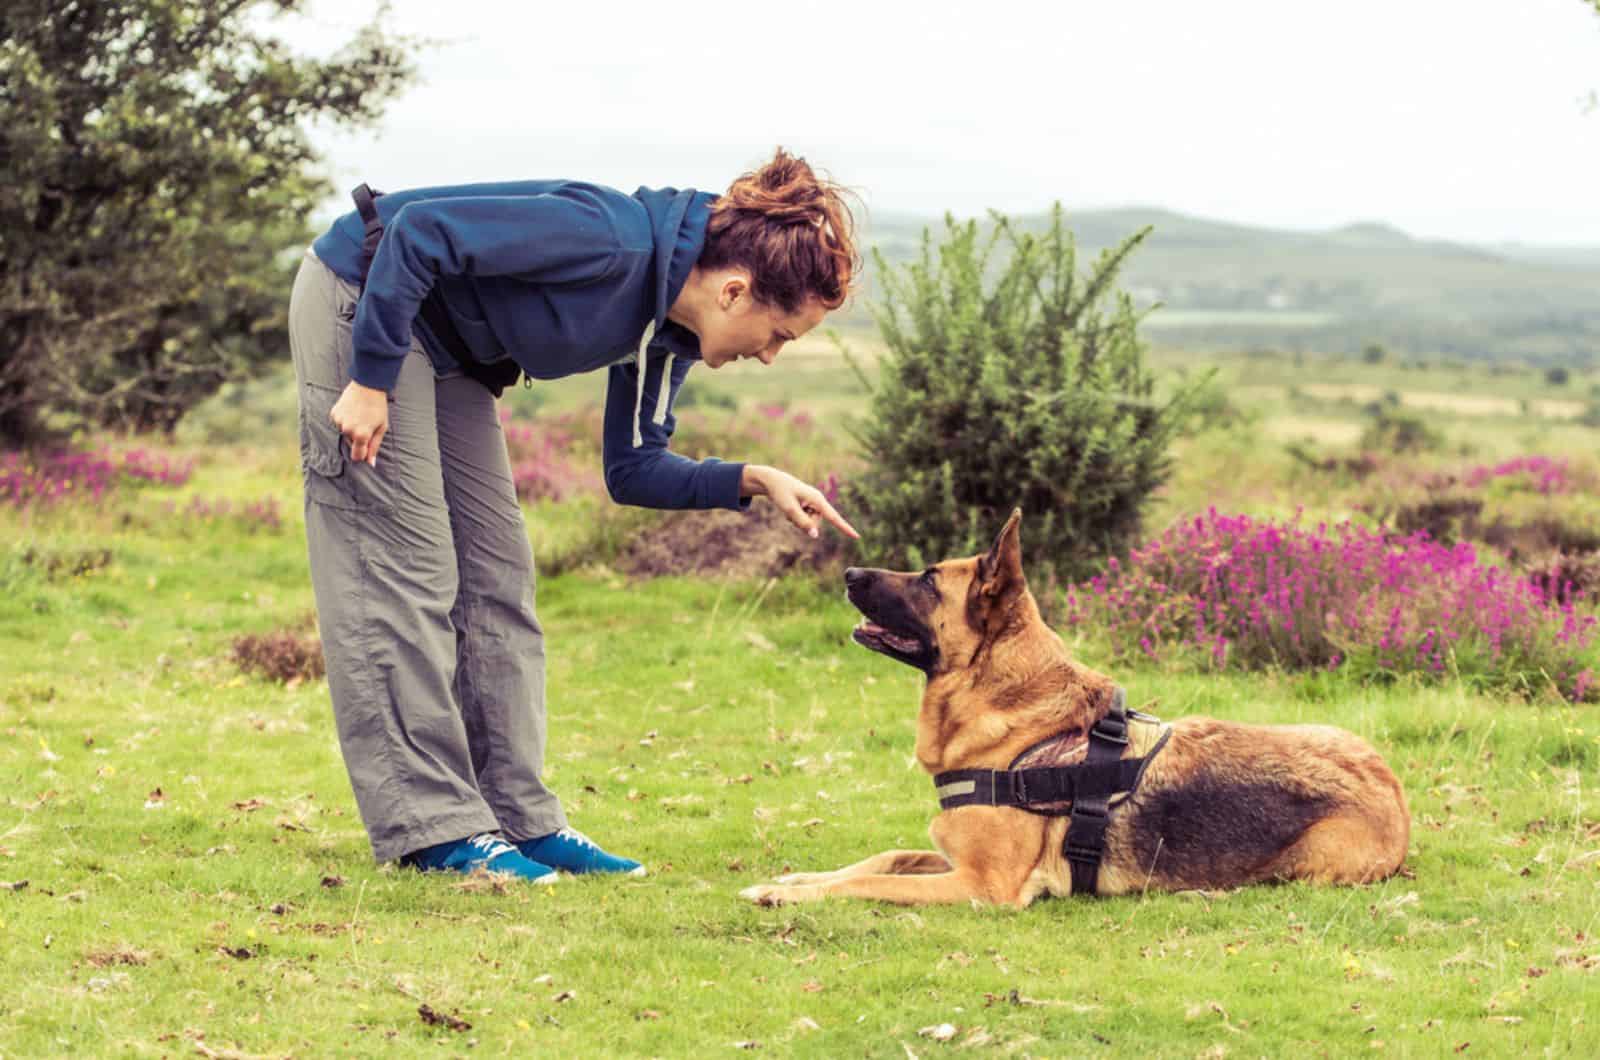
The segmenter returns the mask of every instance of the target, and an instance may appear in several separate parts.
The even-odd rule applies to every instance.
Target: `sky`
[[[641,185],[720,189],[783,145],[860,193],[870,211],[971,216],[992,208],[1008,212],[1140,205],[1254,225],[1311,230],[1376,220],[1423,238],[1600,246],[1600,19],[1584,0],[1207,0],[1014,0],[825,3],[773,0],[740,3],[510,0],[393,0],[387,24],[430,42],[419,54],[420,77],[373,131],[315,130],[337,184],[390,188],[534,177],[585,179],[630,190]],[[311,0],[305,16],[281,20],[280,32],[306,53],[324,53],[350,36],[375,8],[362,0]]]

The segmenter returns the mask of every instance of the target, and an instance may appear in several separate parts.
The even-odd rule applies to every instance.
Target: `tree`
[[[289,271],[284,249],[305,242],[307,215],[330,193],[305,130],[313,119],[354,126],[370,123],[412,75],[411,44],[384,31],[381,11],[330,59],[300,58],[271,32],[271,17],[295,12],[300,0],[8,0],[0,10],[0,446],[39,444],[78,424],[169,429],[188,408],[230,378],[282,357]]]
[[[1030,566],[1066,578],[1082,577],[1112,553],[1136,543],[1144,504],[1170,474],[1169,448],[1210,379],[1178,380],[1158,397],[1155,375],[1146,368],[1132,301],[1112,288],[1120,265],[1150,230],[1145,229],[1103,254],[1087,275],[1078,274],[1075,242],[1057,206],[1049,229],[1038,235],[1021,233],[997,213],[992,234],[981,240],[978,225],[947,220],[947,238],[936,254],[926,231],[920,261],[894,271],[875,253],[883,294],[874,311],[887,349],[869,410],[855,437],[869,469],[846,486],[852,507],[863,512],[864,547],[875,560],[909,567],[982,550],[1014,505],[1026,513]],[[1010,253],[998,264],[992,252],[1003,238]]]

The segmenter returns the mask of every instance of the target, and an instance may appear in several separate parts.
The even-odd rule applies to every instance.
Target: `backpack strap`
[[[364,231],[361,252],[361,280],[364,285],[384,229],[375,206],[375,199],[383,193],[373,191],[367,183],[362,183],[352,190],[351,194],[364,227]]]
[[[486,364],[475,359],[456,328],[435,286],[422,301],[418,314],[434,337],[460,367],[465,375],[481,383],[498,398],[506,387],[514,385],[521,374],[520,367],[511,359]],[[351,195],[364,228],[360,259],[361,284],[363,288],[385,229],[375,206],[375,199],[383,194],[362,183],[352,190]]]

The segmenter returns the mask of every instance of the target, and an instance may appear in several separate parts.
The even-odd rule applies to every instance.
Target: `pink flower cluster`
[[[604,488],[599,474],[584,462],[574,458],[572,451],[577,441],[568,418],[559,419],[550,424],[531,425],[513,422],[508,411],[502,409],[501,418],[511,459],[514,484],[519,499],[526,501],[545,499],[561,501],[575,494],[598,492]]]
[[[168,486],[180,486],[186,483],[192,474],[195,461],[191,458],[178,459],[164,454],[150,452],[143,449],[134,449],[123,452],[122,474],[127,477]]]
[[[180,460],[141,449],[129,450],[116,457],[106,448],[93,452],[58,451],[35,456],[15,451],[0,453],[0,502],[22,507],[79,498],[97,501],[121,481],[147,482],[167,486],[179,486],[188,481],[193,469],[193,460]]]
[[[1579,486],[1566,459],[1535,455],[1518,457],[1492,466],[1478,466],[1463,474],[1463,483],[1473,489],[1480,488],[1491,480],[1513,477],[1521,479],[1539,493],[1545,495],[1573,493]]]
[[[1068,591],[1067,623],[1092,623],[1106,630],[1120,652],[1139,651],[1156,660],[1173,651],[1200,651],[1214,667],[1355,668],[1375,673],[1461,674],[1490,685],[1543,684],[1546,677],[1576,700],[1594,691],[1595,677],[1587,661],[1598,623],[1591,604],[1567,585],[1550,592],[1528,580],[1480,563],[1471,544],[1445,546],[1420,533],[1403,536],[1347,523],[1304,529],[1297,519],[1284,524],[1211,512],[1174,526],[1103,574]]]
[[[809,412],[803,409],[797,411],[790,415],[789,406],[785,403],[760,403],[755,406],[755,410],[761,417],[781,424],[787,419],[787,426],[799,432],[808,432],[813,425],[813,418]]]

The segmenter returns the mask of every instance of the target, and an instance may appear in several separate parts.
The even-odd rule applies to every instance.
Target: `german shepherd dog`
[[[1302,879],[1325,883],[1366,883],[1397,872],[1408,850],[1410,819],[1402,786],[1374,748],[1349,732],[1318,724],[1261,726],[1197,717],[1177,720],[1124,802],[1113,802],[1093,892],[1103,896],[1153,889],[1176,890],[1228,888],[1256,882]],[[1020,511],[1014,511],[988,553],[908,573],[852,568],[845,573],[848,598],[866,618],[853,632],[855,642],[924,671],[927,679],[917,726],[916,758],[931,775],[961,769],[1014,769],[1020,757],[1060,736],[1081,760],[1088,732],[1115,702],[1113,680],[1074,661],[1057,635],[1045,624],[1024,578],[1020,555]],[[978,901],[1025,906],[1040,895],[1072,893],[1070,866],[1063,852],[1070,819],[1011,806],[964,805],[938,813],[929,830],[938,851],[889,851],[833,872],[792,874],[742,891],[742,897],[768,905],[846,896],[909,904]]]

